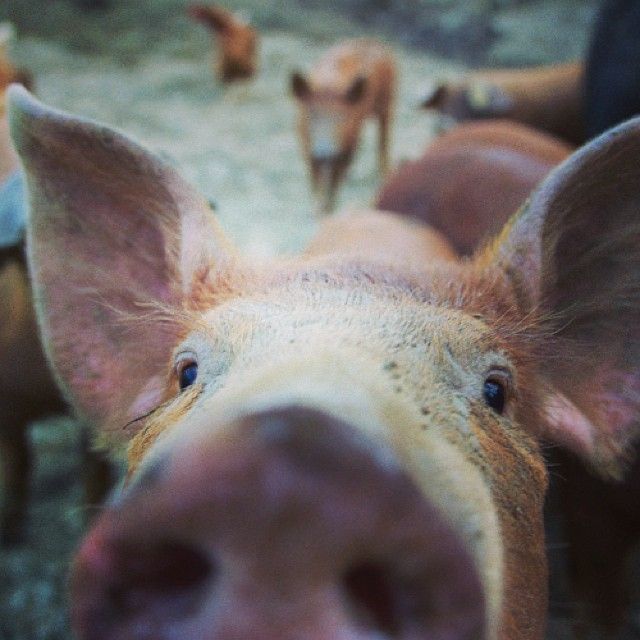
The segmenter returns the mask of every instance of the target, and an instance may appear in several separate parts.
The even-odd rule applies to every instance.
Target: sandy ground
[[[136,3],[119,2],[106,14],[78,14],[66,1],[32,2],[7,0],[0,8],[0,19],[11,17],[21,28],[22,36],[14,51],[17,59],[36,74],[38,95],[51,105],[104,121],[126,131],[152,148],[168,155],[186,176],[216,204],[220,220],[231,237],[246,251],[262,255],[297,251],[313,233],[316,221],[294,127],[295,107],[287,92],[289,72],[294,68],[306,69],[335,38],[356,35],[381,35],[396,48],[400,80],[392,148],[393,162],[418,155],[434,132],[434,118],[415,109],[419,97],[430,78],[461,73],[466,66],[479,63],[510,64],[547,62],[579,56],[583,48],[594,2],[432,2],[428,9],[440,8],[438,29],[463,37],[470,6],[487,20],[489,37],[470,51],[461,45],[452,50],[458,62],[447,61],[442,55],[448,38],[438,40],[440,55],[429,54],[428,30],[409,29],[397,15],[393,20],[375,12],[338,12],[318,3],[243,2],[262,29],[261,72],[256,81],[222,89],[211,74],[209,39],[199,26],[188,23],[179,0],[152,0]],[[11,553],[0,552],[0,640],[67,640],[69,636],[64,604],[67,560],[82,532],[84,517],[79,484],[78,434],[70,420],[58,419],[34,425],[32,436],[38,452],[29,544]],[[375,127],[367,127],[363,142],[340,197],[340,205],[365,204],[374,196],[378,178],[375,169]],[[549,640],[566,638],[568,606],[561,593],[556,598]],[[624,639],[640,638],[640,633],[630,630]]]

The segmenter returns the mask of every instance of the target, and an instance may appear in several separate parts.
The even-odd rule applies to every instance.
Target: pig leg
[[[1,515],[0,530],[0,545],[7,546],[18,544],[23,540],[27,511],[32,462],[32,455],[27,431],[28,421],[23,417],[18,417],[4,413],[0,430],[0,467],[2,471],[4,496]]]
[[[379,120],[379,137],[378,160],[380,178],[386,175],[389,165],[389,136],[390,110],[388,107],[381,111],[378,118]]]

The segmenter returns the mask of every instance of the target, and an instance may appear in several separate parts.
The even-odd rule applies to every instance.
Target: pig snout
[[[335,207],[335,203],[337,187],[350,161],[350,154],[341,152],[330,155],[314,155],[311,159],[311,169],[313,186],[317,201],[318,212],[325,213],[331,212]]]
[[[485,638],[485,599],[473,558],[447,520],[414,484],[391,449],[328,414],[301,407],[289,407],[251,415],[158,456],[140,471],[122,498],[105,512],[80,549],[72,576],[72,619],[80,640],[150,639],[157,640],[299,640],[429,639],[448,640]]]

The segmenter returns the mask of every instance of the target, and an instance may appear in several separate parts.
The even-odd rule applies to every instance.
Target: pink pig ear
[[[523,312],[539,314],[542,319],[541,345],[548,345],[541,358],[541,373],[547,380],[552,391],[546,402],[547,437],[573,449],[605,474],[616,475],[633,439],[638,436],[640,419],[640,118],[635,118],[604,134],[573,154],[544,181],[521,212],[513,218],[494,247],[494,259],[507,274]]]
[[[47,108],[18,86],[9,90],[9,111],[12,136],[26,172],[29,198],[28,251],[38,315],[46,350],[64,389],[79,413],[108,432],[121,431],[124,424],[152,409],[160,401],[169,370],[171,352],[184,329],[175,317],[197,307],[232,260],[233,252],[223,236],[206,202],[167,164],[126,137],[106,127]]]

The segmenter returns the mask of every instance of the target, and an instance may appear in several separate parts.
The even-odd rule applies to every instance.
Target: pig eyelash
[[[197,383],[190,386],[181,393],[175,395],[143,414],[126,423],[121,430],[125,430],[139,422],[145,421],[141,430],[143,430],[150,426],[156,418],[168,410],[174,405],[178,408],[188,406],[198,397],[204,386]]]
[[[161,403],[153,408],[147,412],[133,419],[125,424],[121,429],[124,430],[137,423],[151,417],[160,412],[171,405],[174,401],[176,397],[173,397],[168,400]]]
[[[144,420],[152,415],[162,408],[170,403],[169,401],[155,407],[146,413],[133,419],[125,424],[122,428],[122,430],[126,430],[126,429],[140,421]]]

